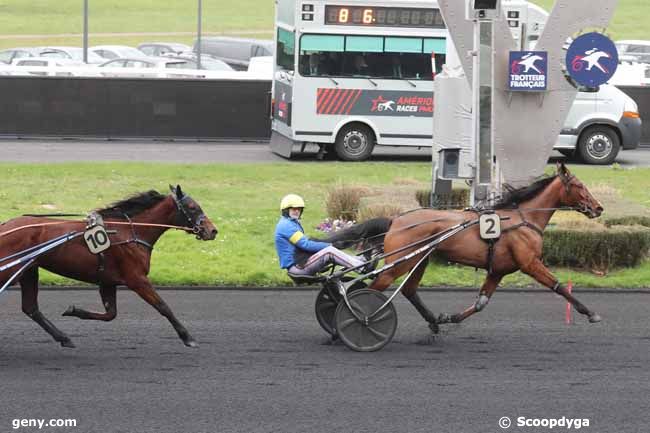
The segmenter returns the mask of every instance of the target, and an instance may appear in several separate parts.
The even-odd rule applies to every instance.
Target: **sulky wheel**
[[[389,304],[366,323],[357,319],[348,308],[343,300],[337,307],[334,320],[338,336],[350,349],[363,352],[376,351],[382,348],[392,340],[397,328],[397,314],[393,303]],[[358,316],[364,320],[375,313],[387,300],[386,296],[380,292],[368,289],[362,289],[349,294],[348,298],[350,305]]]
[[[339,302],[341,298],[334,283],[329,285],[324,285],[317,296],[315,304],[315,312],[317,320],[320,325],[328,334],[333,335],[335,334],[334,320],[335,313]],[[349,293],[366,287],[366,283],[359,281],[349,289]]]

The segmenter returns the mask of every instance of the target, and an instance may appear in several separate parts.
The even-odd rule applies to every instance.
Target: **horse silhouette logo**
[[[531,69],[538,74],[545,75],[536,65],[536,62],[544,60],[543,56],[533,53],[528,53],[522,57],[521,60],[516,60],[512,62],[511,69],[512,74],[519,74],[522,68],[524,69],[524,73],[528,74]]]
[[[586,70],[590,72],[594,66],[604,74],[609,74],[608,70],[605,66],[600,63],[600,60],[604,58],[610,59],[612,56],[608,53],[604,51],[600,50],[596,48],[593,48],[586,51],[584,56],[578,55],[575,56],[572,62],[572,67],[574,71],[579,71],[583,69],[586,62]]]
[[[376,99],[372,99],[372,105],[371,112],[379,111],[377,112],[388,111],[395,111],[394,106],[396,101],[391,100],[387,100],[380,96]]]
[[[605,35],[597,32],[591,32],[579,36],[572,41],[567,50],[565,58],[566,71],[576,85],[581,85],[590,88],[595,88],[609,81],[615,73],[618,66],[618,52],[614,42]]]

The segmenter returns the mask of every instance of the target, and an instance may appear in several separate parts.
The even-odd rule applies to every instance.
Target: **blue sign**
[[[509,59],[510,71],[507,89],[511,91],[543,91],[547,89],[548,54],[544,51],[511,51]]]
[[[566,67],[569,74],[576,82],[584,86],[594,88],[607,82],[615,73],[618,66],[618,53],[615,44],[607,37],[600,33],[592,32],[580,36],[574,40],[567,52],[566,59]]]

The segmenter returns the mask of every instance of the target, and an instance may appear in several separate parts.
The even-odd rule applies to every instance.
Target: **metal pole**
[[[197,53],[197,59],[198,69],[201,69],[201,56],[202,46],[201,42],[202,30],[202,0],[198,0],[198,14],[197,37],[197,45],[196,49]]]
[[[83,29],[83,59],[84,63],[88,63],[88,0],[84,0],[84,6]]]

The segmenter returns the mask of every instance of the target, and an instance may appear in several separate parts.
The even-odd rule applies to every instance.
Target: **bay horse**
[[[153,287],[147,276],[149,272],[151,255],[154,245],[163,233],[171,227],[182,228],[203,240],[213,240],[217,234],[217,230],[196,201],[182,191],[180,185],[170,187],[171,194],[164,195],[152,190],[137,194],[95,211],[103,220],[112,245],[100,255],[92,254],[82,238],[76,238],[38,257],[18,278],[22,293],[22,310],[64,347],[75,347],[69,337],[53,325],[41,312],[38,305],[38,289],[39,267],[69,278],[98,285],[105,313],[88,311],[71,305],[62,315],[88,320],[111,321],[117,316],[116,289],[117,285],[125,285],[153,307],[170,322],[186,346],[195,347],[197,343]],[[24,250],[70,232],[83,232],[87,221],[69,221],[42,217],[24,216],[9,220],[0,226],[0,259]],[[12,268],[0,273],[0,285],[5,283],[16,269]]]
[[[520,270],[541,284],[567,299],[578,312],[587,316],[591,323],[599,322],[601,317],[576,299],[558,280],[542,262],[543,231],[556,210],[561,209],[575,210],[591,218],[599,217],[604,209],[583,184],[562,164],[558,164],[556,175],[538,180],[527,187],[509,190],[494,207],[494,212],[502,218],[501,235],[490,254],[489,244],[481,238],[478,225],[473,225],[437,245],[436,255],[450,262],[489,270],[475,303],[457,314],[442,314],[438,317],[428,309],[416,292],[427,265],[427,260],[417,265],[425,252],[378,275],[368,288],[385,291],[397,278],[418,266],[404,285],[402,293],[428,323],[433,332],[437,334],[439,323],[459,323],[485,308],[504,276]],[[475,210],[445,210],[421,209],[406,213],[393,219],[381,218],[367,222],[376,229],[372,234],[380,233],[382,224],[385,231],[384,252],[388,254],[423,239],[439,234],[457,224],[478,219],[479,213]],[[389,264],[424,245],[420,244],[386,257],[385,263]],[[352,238],[343,231],[338,234],[339,240]],[[363,228],[357,228],[356,232],[363,231]]]

